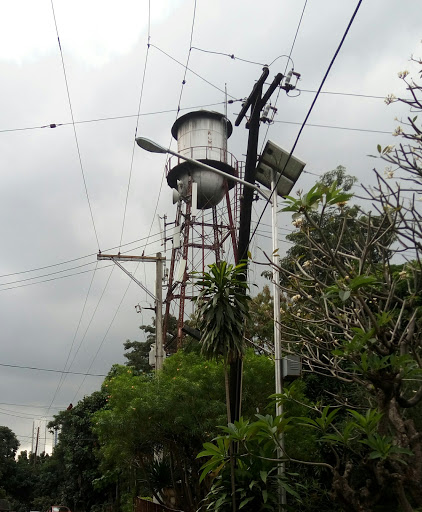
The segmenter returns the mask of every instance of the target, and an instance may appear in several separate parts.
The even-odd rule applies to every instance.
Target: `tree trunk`
[[[236,497],[235,493],[236,489],[235,482],[235,467],[233,453],[233,446],[231,441],[229,447],[230,466],[231,478],[232,502],[232,508],[233,512],[236,512]],[[226,397],[226,401],[227,417],[228,423],[231,423],[230,402],[230,393],[229,378],[227,369],[227,365],[225,362],[224,367],[225,387]]]
[[[403,486],[402,482],[398,481],[394,486],[396,491],[398,501],[400,506],[401,512],[413,512],[413,508],[412,507],[407,499]]]

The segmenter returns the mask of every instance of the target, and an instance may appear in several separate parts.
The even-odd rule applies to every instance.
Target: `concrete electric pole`
[[[164,354],[164,340],[162,316],[162,291],[163,269],[163,262],[166,257],[162,257],[161,253],[157,253],[156,256],[136,256],[103,254],[99,253],[97,256],[97,260],[111,260],[120,268],[154,300],[156,317],[156,335],[155,370],[161,370],[163,366]],[[119,263],[120,261],[131,262],[152,262],[156,263],[156,276],[155,295],[153,294],[122,265]]]

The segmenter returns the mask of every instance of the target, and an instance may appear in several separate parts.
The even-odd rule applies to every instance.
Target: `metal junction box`
[[[283,379],[290,380],[298,378],[301,376],[302,368],[301,357],[297,355],[287,355],[281,359],[282,373]]]

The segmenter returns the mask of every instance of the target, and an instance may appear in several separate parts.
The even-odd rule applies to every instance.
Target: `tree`
[[[202,288],[197,300],[197,310],[198,328],[201,333],[201,353],[208,359],[223,360],[225,381],[227,420],[231,424],[230,391],[228,369],[230,364],[241,359],[244,352],[243,333],[246,321],[249,317],[248,302],[249,298],[246,294],[247,284],[242,278],[245,265],[241,264],[234,266],[224,262],[209,265],[210,272],[204,272],[196,285]],[[236,500],[235,477],[235,470],[233,454],[233,445],[229,445],[231,468],[231,483],[233,512],[237,509]]]
[[[12,494],[13,490],[13,482],[15,475],[16,464],[14,458],[20,443],[12,430],[5,426],[0,426],[0,492],[3,490],[5,497]]]
[[[198,279],[196,285],[202,290],[197,298],[196,312],[198,329],[201,333],[201,354],[209,360],[223,360],[225,370],[227,418],[230,423],[230,403],[228,373],[228,366],[234,360],[242,357],[244,352],[243,331],[245,323],[249,316],[248,302],[249,298],[245,293],[248,284],[239,277],[244,271],[244,263],[236,266],[229,265],[225,262],[209,265],[210,271],[205,273]]]
[[[9,460],[14,459],[15,456],[20,444],[16,436],[11,429],[5,426],[0,426],[0,461]]]
[[[306,227],[313,228],[308,226],[306,217],[298,214],[293,220],[293,226],[302,228],[286,235],[286,239],[292,244],[285,257],[280,260],[280,266],[291,272],[295,272],[296,261],[305,261],[312,258],[312,252],[309,248],[304,232]],[[324,187],[330,187],[335,183],[337,188],[347,194],[356,182],[357,178],[353,176],[346,174],[346,168],[340,165],[336,169],[327,172],[323,174],[317,183]],[[339,217],[332,212],[326,211],[321,214],[309,208],[308,216],[318,223],[326,238],[332,241],[336,239],[341,227],[341,221]],[[348,230],[343,239],[343,244],[353,248],[354,240],[354,234],[357,229],[362,229],[362,227],[357,225],[356,218],[358,214],[358,208],[345,203],[343,207],[348,213],[347,226]],[[271,271],[264,271],[263,275],[271,280],[272,276]],[[314,233],[314,237],[318,239],[320,233]],[[281,280],[286,279],[283,273],[280,277]],[[312,208],[316,208],[315,204]]]
[[[306,369],[359,387],[366,401],[356,404],[344,403],[340,409],[322,407],[304,423],[320,432],[322,441],[330,447],[333,459],[328,462],[332,476],[332,494],[348,510],[369,511],[386,496],[397,501],[402,511],[407,512],[422,504],[422,455],[421,434],[408,411],[414,407],[420,407],[422,392],[420,381],[422,369],[422,244],[422,216],[415,200],[422,194],[422,132],[416,123],[418,117],[408,118],[406,132],[402,127],[395,132],[407,141],[405,145],[378,147],[379,157],[395,167],[387,169],[385,177],[375,170],[377,185],[373,190],[366,188],[368,209],[357,205],[348,209],[345,204],[352,197],[335,183],[329,184],[317,183],[309,192],[287,198],[284,210],[293,212],[293,222],[299,230],[304,249],[302,258],[296,259],[294,269],[279,268],[282,275],[281,288],[286,299],[282,324],[285,341],[292,351],[301,354]],[[405,102],[418,111],[422,110],[421,87],[401,73],[414,99]],[[338,230],[335,237],[328,236],[323,221],[328,217],[337,218]],[[399,181],[395,185],[388,182],[394,175]],[[363,412],[353,409],[354,405],[364,408]]]
[[[274,327],[274,321],[273,300],[269,288],[266,284],[262,290],[255,297],[251,298],[249,309],[250,311],[250,317],[247,323],[245,337],[255,343],[254,346],[258,351],[260,346],[264,349],[269,346],[273,347]]]
[[[91,422],[93,413],[104,408],[106,404],[105,392],[97,391],[79,401],[72,409],[60,412],[48,425],[49,430],[59,430],[59,441],[53,452],[52,466],[45,468],[49,471],[55,468],[60,476],[56,482],[55,496],[57,500],[67,504],[73,509],[83,508],[88,511],[95,505],[100,505],[110,500],[110,491],[114,490],[114,486],[99,490],[94,487],[93,482],[96,478],[100,478],[99,463],[96,453],[98,449],[98,439],[93,431]]]
[[[156,337],[155,318],[154,316],[152,325],[141,325],[140,328],[147,336],[144,342],[126,340],[123,345],[125,351],[124,356],[127,360],[126,365],[132,367],[139,372],[147,373],[152,371],[152,368],[149,363],[149,354],[151,346],[156,342]],[[169,321],[168,331],[166,335],[166,347],[171,345],[173,337],[172,332],[176,332],[177,324],[177,319],[170,314]]]
[[[216,425],[225,424],[224,385],[224,373],[222,365],[194,353],[187,353],[181,350],[166,359],[162,370],[156,379],[144,374],[139,375],[124,366],[116,367],[112,375],[104,381],[103,389],[107,394],[107,407],[94,415],[93,421],[94,429],[99,438],[103,479],[119,479],[122,490],[122,502],[131,506],[133,496],[155,496],[158,501],[170,505],[168,499],[171,494],[176,500],[172,507],[187,511],[196,511],[208,488],[199,484],[199,469],[202,463],[195,459],[204,442],[212,440],[218,432]],[[264,408],[268,397],[273,391],[274,373],[272,361],[249,350],[245,352],[244,386],[245,390],[244,415],[251,418],[258,407]],[[154,452],[161,454],[162,462],[157,462]]]

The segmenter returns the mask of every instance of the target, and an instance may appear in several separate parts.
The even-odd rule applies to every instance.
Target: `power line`
[[[69,277],[76,276],[82,274],[91,272],[95,272],[95,268],[94,270],[88,270],[74,273],[67,275],[44,280],[17,286],[13,286],[5,288],[0,288],[0,292],[22,287],[31,286]],[[40,277],[44,277],[61,273],[71,270],[94,264],[96,262],[91,262],[86,264],[56,272],[49,273],[42,276],[37,276],[30,278],[19,280],[13,282],[0,284],[0,286],[7,286],[8,284],[26,282],[24,281],[39,279]],[[134,251],[143,247],[144,251],[148,245],[154,245],[158,240],[153,240],[150,242],[147,241],[143,246],[138,246],[127,251],[121,253],[124,254]],[[110,267],[114,265],[104,265],[97,270],[101,270]],[[76,259],[81,259],[92,256],[96,256],[96,252],[95,254],[82,257]],[[66,263],[68,262],[63,262],[65,263],[55,264],[50,267],[53,267]],[[160,233],[152,235],[153,237],[162,235]],[[20,273],[25,273],[32,271],[24,271]],[[141,240],[147,239],[149,237],[145,237]],[[18,273],[9,275],[15,275],[20,274]],[[41,267],[44,268],[51,268],[49,267]],[[116,249],[117,247],[113,248]]]
[[[176,121],[178,117],[181,109],[181,101],[186,81],[186,75],[190,58],[193,36],[196,14],[196,8],[197,4],[196,0],[194,0],[194,6],[192,19],[189,49],[185,66],[184,67],[184,73],[181,87],[179,97],[176,113]],[[164,181],[165,173],[165,169],[169,161],[169,156],[167,153],[165,167],[162,173],[157,200],[155,206],[154,212],[152,216],[149,233],[150,234],[155,220],[162,191]],[[172,138],[170,135],[170,140],[168,146],[171,148]],[[139,263],[135,269],[135,273],[138,268]],[[151,45],[158,49],[160,48]]]
[[[72,402],[75,402],[75,400],[86,379],[86,376],[92,375],[89,373],[101,349],[110,330],[119,311],[125,297],[133,281],[130,280],[126,289],[109,325],[95,354],[91,361],[90,365],[88,369],[87,373],[83,374],[84,377],[75,394]],[[105,374],[100,376],[106,376]]]
[[[13,406],[18,407],[37,408],[45,409],[48,406],[44,405],[26,404],[8,403],[4,402],[0,402],[0,405]],[[66,406],[56,406],[53,408],[61,409],[66,408]]]
[[[9,285],[23,282],[37,279],[53,275],[58,274],[77,269],[85,267],[91,265],[92,265],[96,262],[91,262],[69,268],[66,269],[53,272],[23,279],[12,281],[5,283],[0,283],[0,286],[5,286]]]
[[[32,420],[33,418],[33,416],[24,416],[10,413],[2,412],[0,409],[0,415],[8,416],[13,417],[29,420]],[[40,418],[43,418],[45,416],[40,416]]]
[[[320,94],[333,95],[345,96],[356,97],[372,99],[378,99],[385,100],[386,96],[369,95],[356,93],[337,92],[333,91],[321,91]],[[298,89],[301,92],[312,93],[316,93],[317,91],[316,90]]]
[[[135,135],[132,146],[132,151],[128,182],[124,208],[121,233],[119,245],[119,254],[121,249],[124,230],[131,180],[133,168],[135,144],[139,123],[146,73],[150,44],[150,32],[151,6],[149,1],[148,8],[148,41],[140,93],[138,105],[138,110],[136,120]],[[83,343],[106,290],[114,270],[114,265],[99,299],[96,307],[87,326],[83,336],[81,339],[73,358],[68,367],[68,371],[71,368]],[[64,367],[64,371],[66,369],[82,319],[94,278],[93,275],[88,291],[78,324],[72,342]],[[55,399],[66,379],[67,373],[62,372],[59,382],[47,412],[49,412]]]
[[[68,126],[73,124],[72,122],[65,122],[63,123],[53,123],[45,125],[32,127],[26,127],[7,129],[0,130],[0,133],[5,133],[10,132],[31,130],[49,128],[56,128],[64,126]],[[74,121],[75,125],[82,124],[100,122],[117,120],[128,119],[138,117],[138,114],[131,114],[127,115],[115,116],[90,119],[86,120]],[[139,117],[142,117],[177,112],[177,109],[168,109],[164,110],[142,113],[139,114]],[[189,107],[180,108],[180,110],[185,110],[198,109],[210,107],[224,104],[224,102],[209,103],[211,104],[193,106]],[[242,101],[238,99],[232,101]]]
[[[279,181],[284,171],[287,166],[296,147],[305,126],[308,120],[318,98],[321,90],[338,55],[353,22],[360,7],[363,0],[359,0],[351,18],[339,44],[326,71],[321,83],[304,120],[286,162],[274,188],[271,192],[269,199],[265,204],[264,208],[259,218],[256,226],[249,241],[253,238],[266,209],[271,201],[273,194],[277,192],[278,181]]]
[[[294,70],[294,65],[293,61],[291,57],[296,41],[301,26],[302,20],[304,15],[308,0],[305,0],[304,4],[298,24],[296,30],[293,42],[288,56],[288,60],[285,67],[284,74],[286,74],[288,66],[290,59],[292,62],[293,68]],[[268,137],[269,130],[272,123],[269,123],[266,129],[265,135],[262,144],[262,150],[264,147],[264,145]],[[281,92],[281,88],[279,86],[277,93],[274,106],[276,106]],[[273,121],[277,112],[276,107],[272,109],[271,121]],[[274,60],[272,64],[275,62]]]
[[[236,60],[252,64],[261,66],[262,67],[267,65],[265,64],[245,59],[235,56],[232,52],[232,54],[222,52],[207,50],[201,48],[195,47],[191,47],[191,50],[196,50],[205,53],[209,54],[213,54],[222,56],[226,56],[232,59],[232,60]]]
[[[217,86],[194,71],[191,68],[187,67],[187,70],[191,72],[192,74],[196,76],[209,85],[224,94],[226,94],[226,92],[221,88]],[[151,44],[151,47],[155,48],[159,51],[178,64],[184,67],[185,67],[185,65],[160,48],[155,45]],[[228,96],[233,99],[237,101],[237,99],[233,96],[227,93]]]
[[[54,7],[53,0],[51,0],[51,5],[52,11],[55,27],[60,53],[65,83],[67,94],[68,101],[71,117],[77,151],[79,160],[80,168],[84,185],[87,200],[91,217],[94,232],[97,243],[98,248],[100,249],[100,245],[94,219],[91,203],[89,197],[87,185],[84,171],[82,161],[76,129],[73,112],[72,104],[71,100],[69,87],[63,53],[62,51],[55,12]]]
[[[196,15],[197,0],[194,0],[194,6],[192,19],[191,30],[190,38],[189,49],[187,57],[186,64],[184,67],[184,74],[182,82],[182,85],[179,98],[178,107],[178,112],[180,109],[181,99],[183,94],[184,86],[186,83],[186,76],[190,59],[191,52],[192,48],[193,35]]]
[[[65,363],[63,367],[63,371],[67,370],[66,369],[70,370],[71,364],[67,369],[67,366],[76,338],[77,334],[79,330],[89,297],[92,286],[96,272],[94,270],[88,289],[83,306],[77,325],[67,357]],[[65,380],[64,373],[62,372],[61,376],[52,400],[51,401],[50,405],[47,410],[47,414],[48,414],[56,396]],[[97,270],[98,264],[97,260],[95,270]]]
[[[316,124],[308,123],[306,126],[313,127],[344,130],[349,131],[353,131],[369,133],[387,134],[391,135],[393,133],[390,131],[386,131],[369,129],[357,128],[337,126],[332,125],[328,125]],[[302,125],[302,123],[298,122],[287,121],[281,120],[275,120],[274,123],[278,123],[296,125]]]
[[[313,124],[308,123],[307,126],[314,127],[356,131],[369,132],[387,134],[391,134],[391,131],[386,131],[369,129],[344,127],[331,125]],[[131,115],[109,117],[93,119],[89,120],[75,121],[75,124],[91,123],[131,118],[138,117],[136,113]],[[352,96],[368,98],[383,99],[385,97],[377,96],[372,96],[360,94],[333,92],[327,92],[321,91],[321,94],[333,94],[347,96]],[[218,102],[216,103],[180,108],[180,111],[185,110],[192,110],[216,106],[224,104],[224,102]],[[44,128],[47,126],[42,126],[38,127],[31,127],[1,130],[0,133],[18,131],[32,130]],[[176,112],[179,109],[169,109],[167,110],[159,111],[141,114],[139,114],[140,117],[144,116],[153,115]],[[303,123],[283,120],[273,120],[274,123],[290,124],[295,125],[300,125]],[[69,125],[72,123],[60,123],[62,124],[53,125],[56,127]],[[302,92],[316,92],[311,90],[306,91],[302,90]],[[233,101],[243,101],[239,99]]]
[[[32,414],[23,412],[19,415],[13,414],[16,413],[20,413],[20,411],[16,411],[5,409],[0,408],[0,414],[11,416],[19,417],[25,419],[41,418],[45,418],[46,416],[47,415]]]
[[[82,372],[78,372],[66,371],[55,369],[51,369],[36,367],[19,365],[15,365],[3,363],[0,363],[1,368],[2,367],[6,367],[13,368],[30,370],[35,371],[39,371],[57,373],[63,373],[67,374],[78,375],[98,377],[104,377],[108,375],[106,374],[95,374],[87,372],[86,373]]]
[[[291,59],[291,57],[297,38],[301,25],[304,14],[306,9],[307,3],[308,0],[305,0],[301,15],[298,23],[294,38],[289,54],[289,59]],[[288,64],[286,64],[285,72],[286,74]]]
[[[57,277],[36,282],[35,283],[31,283],[0,289],[0,293],[4,291],[20,288],[24,287],[33,286],[39,284],[57,280],[75,276],[96,271],[95,269],[93,270],[87,270],[70,274],[68,275]],[[102,270],[109,267],[114,266],[112,265],[106,265],[97,270]]]
[[[132,150],[130,168],[127,189],[125,202],[123,216],[121,233],[119,247],[119,253],[122,242],[124,231],[127,209],[132,173],[133,169],[134,155],[136,143],[136,140],[138,129],[144,88],[148,59],[150,48],[150,30],[151,8],[149,1],[148,8],[148,37],[147,48],[142,79],[138,107],[136,122],[135,132],[135,136],[132,143]]]
[[[48,268],[52,268],[70,263],[91,257],[96,256],[98,253],[92,253],[87,255],[71,259],[66,261],[45,266],[27,270],[0,275],[0,278],[8,277],[21,274],[29,273],[41,270],[44,270]],[[122,245],[122,247],[134,244],[135,243],[142,242],[148,239],[148,237],[144,237]],[[105,250],[104,252],[112,251],[113,250],[118,249],[118,245]],[[152,237],[160,236],[162,233],[155,233]],[[136,247],[125,252],[130,252],[139,248],[140,247]]]
[[[86,335],[90,327],[107,288],[109,284],[110,280],[116,266],[110,265],[114,268],[112,268],[97,304],[93,312],[83,335],[80,341],[76,351],[70,364],[68,367],[67,372],[63,370],[60,380],[50,404],[48,411],[49,411],[53,404],[56,397],[64,383],[69,370],[72,366],[81,347],[86,337]],[[87,299],[92,285],[92,280],[91,282],[86,299],[80,318],[80,320],[72,342],[72,348],[79,328],[83,313],[85,309]],[[65,370],[67,364],[70,357],[71,350],[70,349],[64,368]]]

